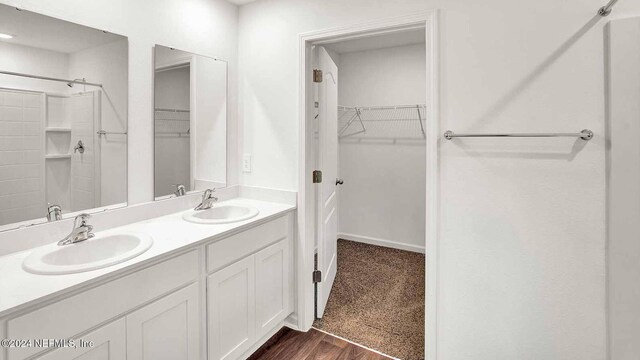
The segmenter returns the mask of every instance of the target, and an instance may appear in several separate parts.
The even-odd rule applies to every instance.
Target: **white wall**
[[[147,1],[111,0],[84,1],[80,0],[63,0],[52,2],[44,2],[37,0],[2,0],[3,3],[88,26],[127,36],[129,41],[129,56],[128,119],[129,123],[128,150],[128,196],[130,204],[153,200],[153,47],[156,43],[200,54],[229,60],[229,132],[236,133],[237,75],[236,59],[237,55],[237,33],[238,7],[223,0],[193,0],[188,2],[177,0]],[[238,164],[236,138],[232,136],[228,144],[230,184],[237,184]]]
[[[611,22],[607,36],[609,46],[608,81],[608,132],[610,144],[608,155],[608,193],[609,197],[608,250],[608,289],[611,360],[628,360],[637,359],[640,353],[640,257],[640,146],[638,139],[640,131],[640,32],[640,17]]]
[[[195,82],[193,114],[194,124],[194,133],[192,137],[194,141],[194,167],[193,171],[196,189],[203,189],[202,183],[208,184],[213,183],[215,187],[220,187],[227,183],[227,165],[229,159],[224,148],[228,140],[227,132],[229,128],[225,118],[228,111],[225,90],[227,82],[227,63],[204,57],[195,57],[194,62]],[[237,133],[230,132],[232,138],[237,139]],[[211,188],[206,184],[204,188]]]
[[[343,238],[370,242],[415,251],[424,251],[425,227],[425,213],[426,155],[424,141],[394,141],[390,138],[360,141],[349,141],[353,138],[343,138],[339,145],[339,176],[346,182],[340,187],[339,208],[339,232]],[[374,106],[424,104],[426,96],[425,78],[426,74],[426,49],[424,44],[413,45],[339,54],[339,104],[347,106]]]
[[[244,137],[240,151],[253,154],[253,173],[242,174],[241,184],[290,189],[297,187],[299,33],[397,16],[428,9],[441,8],[440,26],[441,56],[441,128],[457,131],[553,132],[592,129],[597,136],[587,144],[567,139],[471,139],[440,143],[440,222],[438,286],[437,351],[440,359],[604,359],[606,346],[605,295],[605,210],[604,69],[603,27],[608,19],[640,13],[639,2],[620,2],[606,21],[594,16],[603,3],[599,0],[536,1],[412,0],[382,1],[352,0],[265,0],[242,6],[240,16],[240,121]]]
[[[190,66],[184,66],[160,71],[156,71],[155,78],[155,108],[190,110]]]
[[[424,104],[426,97],[426,88],[424,80],[426,76],[426,49],[424,44],[410,45],[363,51],[340,53],[340,60],[339,69],[341,77],[339,85],[339,100],[341,105],[348,106],[408,105]]]
[[[99,83],[103,84],[101,95],[101,120],[102,130],[110,132],[122,132],[127,131],[127,110],[128,102],[127,93],[128,65],[127,60],[128,46],[127,39],[117,41],[74,53],[69,55],[69,73],[65,78],[86,78],[88,82]],[[127,136],[110,134],[99,137],[100,145],[101,203],[97,206],[103,206],[127,202]],[[93,91],[97,88],[81,86],[76,84],[71,90],[72,94],[82,91]]]
[[[0,41],[0,69],[6,71],[30,74],[61,78],[67,78],[68,74],[69,58],[68,54],[64,53],[14,44]],[[40,80],[0,74],[0,87],[63,94],[68,93],[68,87],[63,83]]]

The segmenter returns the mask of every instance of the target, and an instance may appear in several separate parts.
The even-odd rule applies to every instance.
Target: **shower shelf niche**
[[[71,210],[71,200],[70,187],[71,181],[72,135],[71,122],[69,118],[68,107],[69,96],[62,95],[46,94],[46,116],[44,120],[44,141],[43,148],[45,183],[45,196],[46,202],[59,205],[64,209]]]
[[[45,156],[45,159],[71,159],[72,155],[70,154],[51,154]]]
[[[71,132],[71,128],[55,127],[47,127],[49,128],[45,128],[45,132]]]

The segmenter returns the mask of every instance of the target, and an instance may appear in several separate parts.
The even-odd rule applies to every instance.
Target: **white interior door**
[[[337,266],[337,199],[336,182],[338,167],[338,133],[337,129],[338,105],[338,68],[324,48],[317,46],[316,51],[318,69],[322,71],[322,81],[317,85],[318,103],[318,134],[317,169],[322,171],[322,181],[317,187],[317,196],[318,214],[317,223],[318,255],[317,270],[321,271],[321,282],[316,284],[317,293],[316,302],[316,317],[322,318],[336,274]]]

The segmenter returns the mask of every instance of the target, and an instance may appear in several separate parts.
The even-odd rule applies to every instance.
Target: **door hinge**
[[[313,183],[322,183],[322,171],[318,170],[314,170],[313,173]]]
[[[313,82],[318,83],[322,82],[323,80],[323,75],[322,70],[316,69],[314,69],[313,72]]]
[[[315,270],[313,273],[313,283],[320,283],[322,280],[322,272],[319,270]]]

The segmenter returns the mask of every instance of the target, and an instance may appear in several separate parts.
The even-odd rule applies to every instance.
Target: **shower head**
[[[70,82],[66,84],[68,85],[67,86],[71,88],[75,85],[74,84]]]

